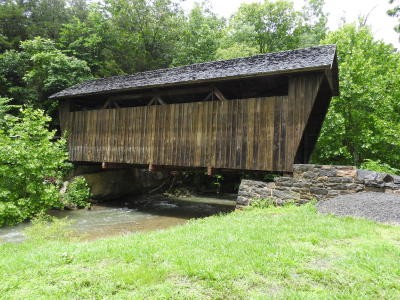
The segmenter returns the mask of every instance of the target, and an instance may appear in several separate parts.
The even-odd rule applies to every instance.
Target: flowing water
[[[193,197],[172,201],[168,199],[160,197],[156,197],[151,201],[147,198],[134,198],[134,200],[144,201],[145,205],[136,206],[129,204],[131,199],[124,199],[120,201],[104,204],[93,205],[91,209],[52,211],[49,213],[57,218],[66,218],[71,221],[71,228],[74,234],[84,239],[91,240],[103,237],[138,232],[156,230],[186,223],[189,219],[200,218],[223,212],[227,212],[233,210],[234,206],[231,205],[235,202],[225,199],[206,197]],[[30,225],[28,222],[14,227],[4,228],[0,228],[0,242],[20,242],[25,240],[24,229]]]

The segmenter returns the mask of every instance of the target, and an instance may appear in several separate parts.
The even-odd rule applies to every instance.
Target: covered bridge
[[[294,163],[307,163],[317,139],[332,96],[338,95],[338,71],[335,45],[322,46],[221,61],[210,62],[93,80],[76,85],[54,94],[50,98],[59,100],[60,123],[62,131],[67,131],[70,160],[76,162],[119,163],[153,167],[155,166],[193,168],[252,170],[291,172]]]

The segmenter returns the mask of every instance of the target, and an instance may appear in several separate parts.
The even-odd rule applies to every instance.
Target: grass
[[[188,224],[162,231],[122,236],[88,242],[43,238],[34,238],[21,244],[0,244],[0,297],[7,299],[115,298],[144,299],[210,299],[227,298],[231,299],[300,298],[342,298],[346,299],[361,298],[400,298],[400,227],[379,224],[366,220],[319,215],[312,204],[299,207],[291,206],[286,207],[248,210],[192,221]]]

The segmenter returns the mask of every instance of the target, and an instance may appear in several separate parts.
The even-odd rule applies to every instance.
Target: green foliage
[[[16,106],[14,105],[9,104],[11,101],[12,100],[8,98],[4,98],[0,97],[0,129],[4,124],[6,115],[12,110],[10,109],[16,108]]]
[[[110,16],[109,20],[111,25],[110,29],[115,39],[114,44],[112,48],[116,63],[123,72],[130,73],[152,69],[168,67],[171,63],[175,54],[176,44],[180,37],[182,30],[182,24],[183,14],[181,9],[170,0],[154,0],[150,1],[142,0],[107,0],[104,7],[105,13]]]
[[[76,176],[78,177],[74,177],[67,187],[66,192],[62,200],[64,206],[69,207],[86,208],[90,207],[90,202],[88,202],[91,195],[89,187],[84,177],[80,176]]]
[[[385,163],[383,163],[379,160],[375,161],[370,159],[366,159],[361,165],[361,169],[371,170],[374,171],[400,175],[400,169],[396,169]]]
[[[400,1],[398,0],[389,0],[389,3],[394,5],[392,8],[387,11],[388,15],[393,17],[398,18],[399,22],[399,24],[394,28],[396,32],[400,33]]]
[[[219,47],[220,41],[223,35],[224,20],[219,18],[209,10],[197,4],[191,11],[189,15],[185,20],[183,24],[183,31],[180,38],[177,43],[176,53],[173,59],[173,65],[181,65],[214,60],[216,51]]]
[[[319,0],[315,0],[307,1],[303,11],[296,11],[292,2],[284,0],[273,1],[265,0],[264,2],[258,3],[242,4],[230,21],[230,27],[228,36],[231,42],[245,45],[252,48],[257,48],[259,53],[264,53],[297,48],[302,46],[306,46],[318,44],[321,38],[323,38],[326,31],[326,17],[322,11],[323,1]],[[225,47],[229,48],[230,43],[226,43]]]
[[[400,167],[400,105],[398,100],[400,96],[400,54],[395,52],[391,46],[375,40],[367,27],[358,28],[354,25],[347,25],[337,31],[330,33],[324,43],[336,43],[338,51],[340,91],[340,95],[332,100],[316,149],[313,155],[313,161],[321,163],[352,164],[359,166],[365,159],[379,160],[396,168]]]
[[[114,45],[116,42],[116,37],[111,30],[111,22],[105,16],[102,8],[98,4],[91,7],[85,20],[74,18],[68,23],[63,25],[58,42],[61,48],[67,54],[87,62],[93,74],[99,77],[104,77],[119,74],[123,72],[116,62],[114,52]]]
[[[56,102],[47,100],[48,96],[62,89],[91,78],[90,69],[85,62],[74,57],[70,57],[64,54],[55,47],[55,43],[51,40],[38,37],[37,38],[25,41],[21,43],[21,53],[14,50],[7,51],[0,56],[0,90],[2,94],[14,99],[24,99],[26,104],[31,104],[38,108],[45,109],[47,113],[53,112],[57,104]]]
[[[248,46],[247,44],[241,43],[236,43],[230,44],[229,47],[218,48],[216,51],[215,55],[215,59],[220,60],[230,59],[249,56],[255,55],[259,53],[257,48],[255,47]],[[226,44],[230,43],[229,42],[228,40]]]
[[[253,208],[259,208],[261,209],[268,208],[275,205],[275,201],[271,198],[256,198],[258,199],[253,199],[250,204],[250,207]]]
[[[71,228],[71,221],[67,220],[66,218],[62,219],[55,218],[43,213],[39,213],[36,217],[31,220],[31,224],[24,230],[24,234],[32,241],[37,242],[43,242],[51,240],[64,241],[69,240],[72,236],[73,232]]]
[[[38,95],[38,99],[41,103],[37,106],[45,108],[49,111],[57,104],[53,101],[45,102],[48,96],[62,89],[91,78],[90,71],[87,63],[74,57],[70,57],[62,53],[60,50],[56,49],[53,41],[39,38],[35,38],[21,43],[22,55],[26,55],[29,59],[30,63],[30,68],[26,70],[23,79],[29,87],[35,88]]]
[[[27,39],[28,32],[27,34],[26,18],[24,14],[24,10],[19,4],[12,0],[5,0],[0,2],[0,53],[4,51],[9,49],[13,49],[17,48],[21,40]]]
[[[223,175],[219,174],[215,174],[217,175],[213,175],[213,181],[212,183],[215,187],[216,185],[217,190],[217,194],[220,194],[221,193],[222,183],[224,179]]]
[[[48,131],[48,125],[51,119],[45,115],[43,111],[30,108],[21,109],[20,117],[5,116],[6,123],[0,130],[0,226],[14,224],[33,217],[51,207],[60,206],[59,192],[58,187],[64,172],[69,166],[66,162],[67,154],[65,147],[66,140],[62,138],[54,141],[56,131]]]

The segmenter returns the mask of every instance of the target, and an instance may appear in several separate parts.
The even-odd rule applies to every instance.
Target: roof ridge
[[[280,51],[270,52],[266,53],[240,57],[229,59],[225,59],[202,62],[184,65],[179,66],[162,68],[143,71],[137,72],[131,74],[119,75],[115,75],[107,77],[98,78],[90,80],[91,81],[123,77],[127,77],[136,75],[140,75],[157,71],[174,70],[186,67],[206,65],[209,64],[223,62],[231,62],[251,58],[259,58],[279,54],[286,54],[291,52],[295,52],[300,50],[305,51],[312,49],[330,47],[336,47],[336,44],[328,44],[326,45],[316,46],[312,46],[304,48],[299,48]]]

